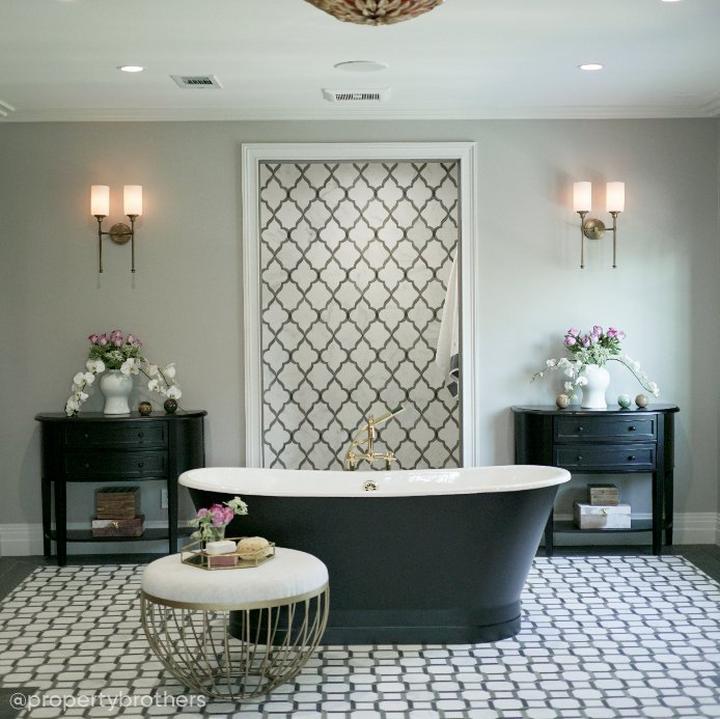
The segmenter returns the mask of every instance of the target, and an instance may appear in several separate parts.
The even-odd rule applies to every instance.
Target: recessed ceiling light
[[[664,2],[678,2],[681,0],[661,0]]]
[[[598,71],[605,69],[603,65],[599,63],[586,63],[578,66],[580,70],[591,72]]]
[[[374,61],[366,60],[355,60],[351,61],[344,61],[335,64],[333,68],[349,72],[375,72],[384,70],[388,67],[386,64]]]
[[[138,73],[144,70],[144,66],[134,65],[123,65],[118,67],[118,69],[124,72],[131,73]]]

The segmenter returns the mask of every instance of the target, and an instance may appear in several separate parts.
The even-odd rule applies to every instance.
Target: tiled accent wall
[[[459,400],[451,396],[434,359],[447,282],[458,242],[458,167],[456,162],[371,162],[265,163],[260,165],[260,192],[263,378],[263,464],[268,467],[338,469],[350,437],[370,413],[377,417],[385,410],[403,403],[407,410],[380,430],[380,443],[395,451],[401,468],[458,466],[460,458]]]

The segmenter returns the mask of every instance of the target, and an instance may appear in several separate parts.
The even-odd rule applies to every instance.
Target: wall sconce
[[[573,196],[574,210],[580,215],[581,223],[581,257],[580,268],[584,270],[584,239],[600,240],[608,229],[603,221],[595,218],[586,219],[587,214],[592,210],[592,183],[587,181],[573,183]],[[617,257],[617,235],[618,231],[617,222],[618,215],[625,210],[625,182],[608,182],[606,186],[606,200],[607,210],[613,220],[611,230],[613,234],[613,268],[617,267],[616,261]]]
[[[108,232],[102,230],[103,220],[109,215],[110,203],[110,187],[103,185],[92,185],[91,190],[91,213],[98,222],[98,272],[103,274],[102,251],[102,238],[107,235],[116,244],[123,245],[130,241],[131,245],[131,272],[135,273],[135,254],[134,250],[135,228],[135,220],[143,214],[142,185],[125,185],[123,193],[124,212],[128,217],[130,225],[121,222],[112,225]]]

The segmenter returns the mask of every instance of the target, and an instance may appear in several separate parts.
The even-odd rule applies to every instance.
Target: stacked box
[[[575,524],[581,529],[631,529],[631,507],[627,504],[623,504],[600,506],[575,501],[574,514]]]
[[[617,506],[620,500],[618,486],[611,484],[590,484],[588,487],[588,498],[589,504],[597,506]]]
[[[91,520],[92,535],[98,537],[141,537],[144,531],[144,516],[140,511],[140,491],[138,486],[132,487],[107,487],[97,490],[96,497],[96,516]]]

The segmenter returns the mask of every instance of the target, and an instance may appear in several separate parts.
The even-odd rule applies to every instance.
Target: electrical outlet
[[[164,489],[161,489],[161,509],[168,509],[168,492],[166,488],[162,488]]]

